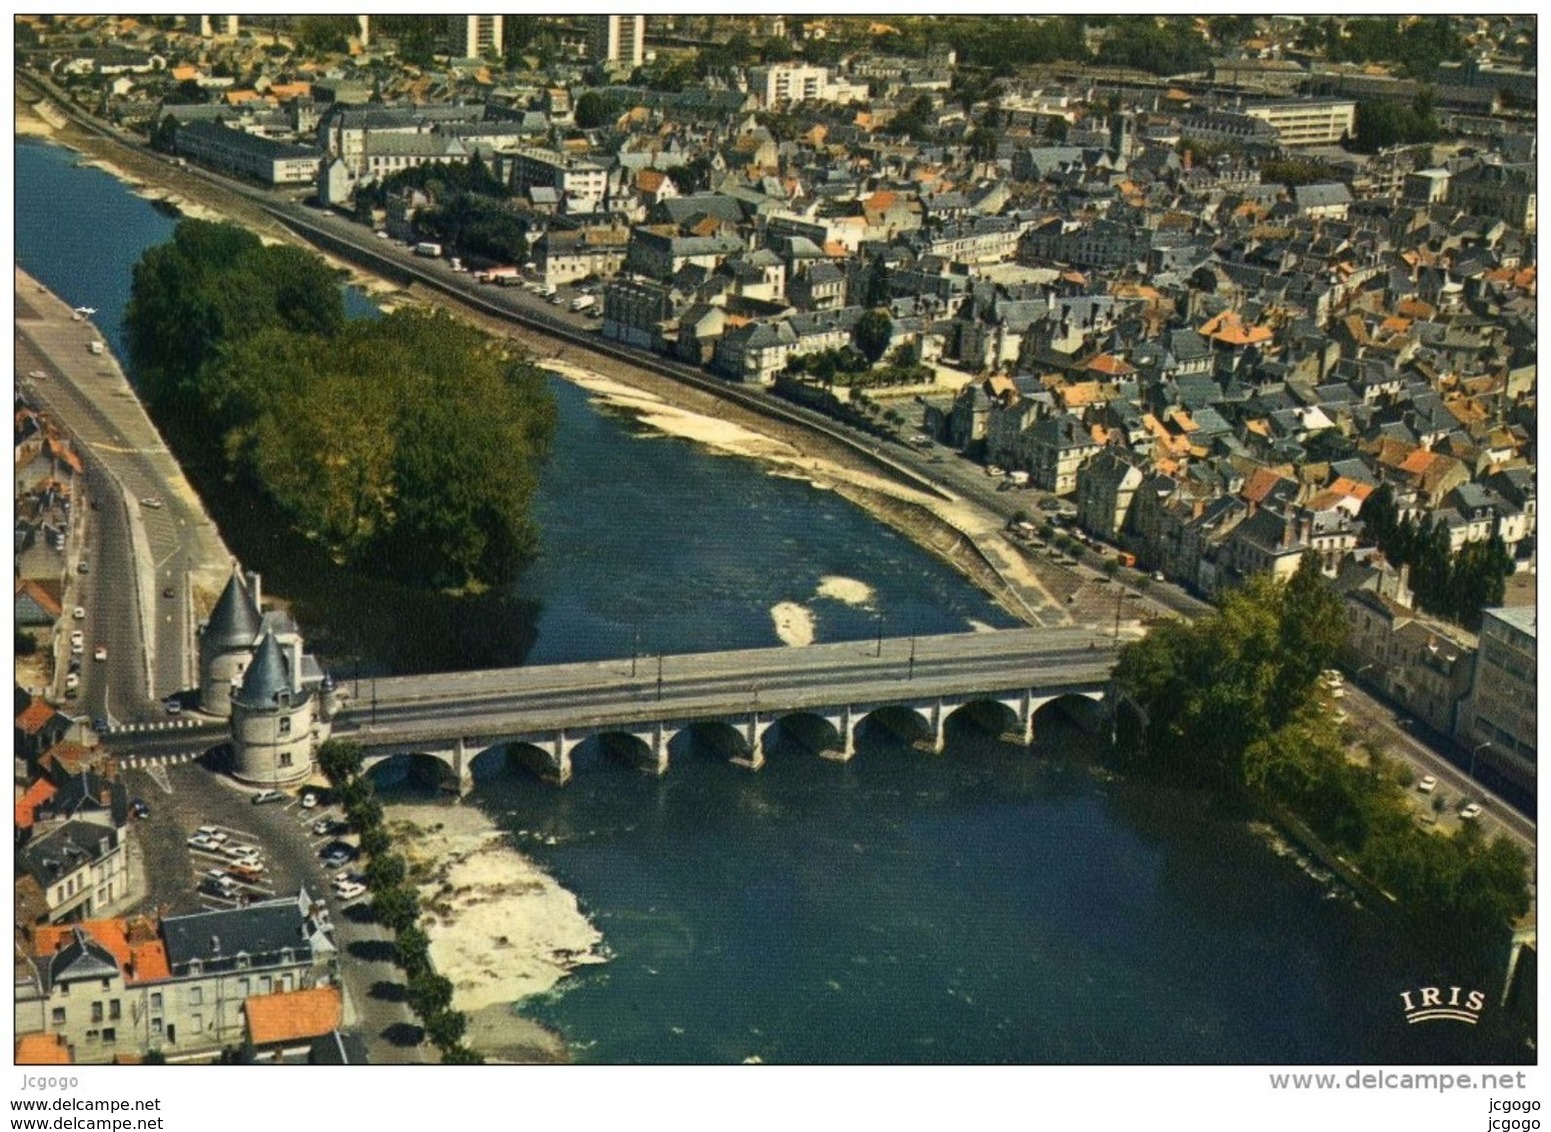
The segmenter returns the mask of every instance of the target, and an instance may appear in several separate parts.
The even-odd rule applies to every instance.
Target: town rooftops
[[[63,1034],[28,1033],[20,1036],[16,1039],[14,1062],[20,1065],[32,1065],[71,1064],[72,1060]]]
[[[180,126],[178,136],[210,140],[250,154],[263,159],[284,160],[291,159],[322,159],[322,151],[314,147],[284,143],[212,122],[195,120]]]

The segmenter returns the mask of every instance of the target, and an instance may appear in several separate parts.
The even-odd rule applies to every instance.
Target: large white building
[[[512,174],[511,187],[516,191],[538,187],[552,188],[563,198],[565,211],[572,213],[587,213],[597,210],[603,203],[607,187],[607,172],[602,165],[552,150],[535,148],[520,148],[513,153],[511,159]]]
[[[452,55],[463,58],[480,58],[488,53],[501,54],[503,47],[503,15],[461,15],[449,17]]]
[[[642,65],[645,60],[645,33],[646,17],[642,15],[629,16],[608,15],[593,17],[589,47],[592,61],[602,64],[617,64],[634,68]]]
[[[1335,144],[1345,136],[1356,137],[1356,101],[1348,99],[1295,99],[1244,106],[1243,112],[1245,116],[1266,122],[1277,130],[1281,144],[1288,146]]]
[[[832,77],[828,67],[795,63],[782,63],[751,69],[751,87],[758,93],[766,107],[805,101],[819,101],[846,104],[865,100],[870,95],[866,84],[855,84],[842,77]]]

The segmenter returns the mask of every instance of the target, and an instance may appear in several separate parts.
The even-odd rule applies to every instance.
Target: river
[[[1051,719],[1029,751],[959,728],[941,757],[921,755],[887,732],[864,735],[856,761],[838,765],[778,740],[757,775],[709,758],[681,757],[661,780],[634,774],[582,747],[572,782],[560,791],[512,776],[483,783],[473,798],[580,898],[614,956],[521,1008],[560,1030],[579,1061],[654,1062],[1289,1063],[1523,1062],[1526,1058],[1482,973],[1440,970],[1385,920],[1342,899],[1235,819],[1213,813],[1199,796],[1148,791],[1099,771],[1077,730]],[[830,492],[650,431],[629,416],[599,409],[582,389],[554,380],[561,420],[538,504],[544,554],[508,592],[462,603],[324,575],[248,499],[210,498],[232,549],[266,574],[266,591],[289,597],[307,634],[339,671],[403,672],[833,640],[1006,625],[1006,615],[949,568]],[[17,142],[17,260],[69,302],[98,307],[97,322],[122,356],[121,316],[135,257],[170,233],[171,221],[116,181],[55,146]],[[1493,1000],[1478,1024],[1406,1025],[1400,992],[1452,982],[1487,987]]]

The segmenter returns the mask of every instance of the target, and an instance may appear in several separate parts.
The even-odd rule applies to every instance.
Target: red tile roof
[[[156,935],[153,923],[143,917],[132,920],[118,919],[87,921],[64,925],[41,925],[33,929],[34,951],[39,956],[51,955],[72,940],[74,929],[79,928],[112,955],[120,970],[124,971],[127,984],[168,979],[171,973],[163,943]]]
[[[14,1063],[24,1065],[72,1064],[72,1060],[67,1046],[62,1036],[57,1034],[31,1033],[19,1036],[16,1042]]]
[[[15,804],[15,825],[17,829],[29,829],[34,822],[37,809],[44,804],[57,792],[57,788],[46,779],[40,779],[31,785]]]
[[[250,1039],[253,1045],[260,1046],[319,1037],[339,1027],[342,1021],[342,1002],[339,990],[331,985],[303,990],[248,997],[244,1005]]]
[[[15,718],[15,726],[28,735],[35,735],[53,718],[56,713],[54,708],[40,699],[34,699],[28,707]]]

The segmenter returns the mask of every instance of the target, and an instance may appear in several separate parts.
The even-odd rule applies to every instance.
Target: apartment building
[[[470,58],[479,58],[487,54],[500,55],[503,49],[503,15],[457,15],[449,17],[450,50],[455,57]]]
[[[591,59],[597,63],[605,65],[615,64],[632,68],[641,66],[645,60],[645,36],[646,16],[601,15],[592,17],[589,46]]]
[[[1343,136],[1356,136],[1356,100],[1340,99],[1296,99],[1245,106],[1243,114],[1267,123],[1277,130],[1281,144],[1289,146],[1337,144]]]
[[[1516,780],[1532,787],[1536,779],[1537,751],[1536,726],[1536,643],[1535,608],[1531,606],[1485,609],[1479,636],[1479,653],[1470,694],[1461,709],[1457,736],[1463,744],[1478,750],[1481,759],[1494,765]]]
[[[524,146],[514,151],[511,157],[511,187],[518,192],[535,188],[551,188],[564,201],[564,210],[569,213],[587,213],[595,211],[603,205],[607,187],[607,171],[600,164],[552,150]]]

